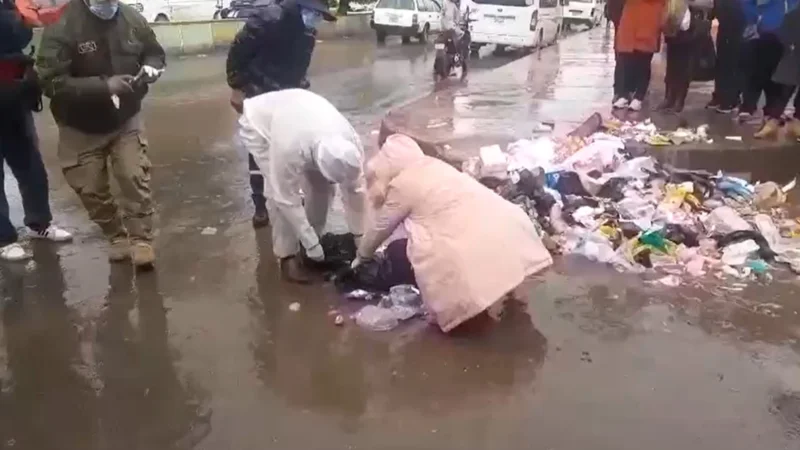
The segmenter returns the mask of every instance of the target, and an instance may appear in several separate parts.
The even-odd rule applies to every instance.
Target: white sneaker
[[[46,239],[55,242],[66,242],[72,240],[73,237],[72,234],[67,231],[56,226],[51,224],[46,230],[38,231],[30,230],[30,237],[37,239]]]
[[[615,101],[612,105],[613,108],[618,109],[623,109],[627,107],[628,107],[629,103],[628,99],[624,98],[625,97],[621,97]]]
[[[628,109],[632,111],[640,111],[642,108],[642,101],[637,99],[635,99],[629,103]]]
[[[23,247],[18,243],[15,242],[0,248],[0,259],[7,261],[21,261],[32,258],[32,254],[30,253]]]

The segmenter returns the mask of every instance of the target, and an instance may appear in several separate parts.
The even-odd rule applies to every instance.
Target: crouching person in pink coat
[[[368,194],[373,207],[373,223],[369,224],[358,250],[357,264],[362,260],[371,258],[376,250],[402,222],[409,237],[407,251],[423,300],[443,331],[448,332],[501,300],[527,277],[551,265],[552,259],[525,213],[517,206],[505,200],[475,180],[436,158],[425,156],[420,148],[411,138],[401,135],[392,135],[366,166]]]

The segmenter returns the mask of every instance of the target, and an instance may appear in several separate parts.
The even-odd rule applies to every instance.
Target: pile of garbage
[[[795,181],[783,186],[771,182],[753,183],[722,173],[674,168],[647,156],[635,157],[626,151],[625,142],[638,133],[645,140],[661,135],[645,125],[613,130],[615,134],[596,132],[585,137],[572,136],[565,140],[554,140],[548,137],[514,142],[504,151],[497,145],[480,148],[480,155],[464,162],[462,169],[508,200],[520,206],[536,225],[548,249],[554,253],[577,254],[598,262],[609,264],[621,271],[639,273],[650,271],[667,275],[657,281],[670,286],[680,285],[683,277],[702,277],[709,275],[724,279],[771,281],[773,268],[784,267],[800,274],[800,222],[790,216],[785,205],[787,193],[795,187]],[[686,139],[700,139],[706,132],[701,129],[685,135]]]
[[[694,128],[686,126],[681,126],[673,131],[665,131],[659,130],[653,122],[649,119],[642,122],[624,122],[616,119],[612,119],[602,123],[607,133],[628,141],[642,142],[654,146],[682,145],[681,144],[697,142],[710,144],[714,142],[708,135],[708,125],[704,124]]]

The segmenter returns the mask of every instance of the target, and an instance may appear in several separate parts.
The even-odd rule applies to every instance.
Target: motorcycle
[[[468,7],[464,18],[459,25],[463,34],[457,43],[455,40],[455,33],[451,32],[444,32],[437,39],[434,46],[436,52],[434,62],[434,79],[437,81],[449,78],[456,68],[461,68],[461,79],[465,78],[468,72],[468,63],[470,55],[471,34],[470,33],[470,23],[476,21],[470,18]]]

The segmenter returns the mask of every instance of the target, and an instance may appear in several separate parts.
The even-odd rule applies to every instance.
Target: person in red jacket
[[[651,63],[653,54],[659,51],[661,42],[661,30],[665,8],[665,0],[626,0],[615,38],[615,49],[622,65],[622,82],[623,86],[620,90],[620,97],[614,104],[614,108],[628,108],[633,111],[640,111],[646,96],[651,76]]]

